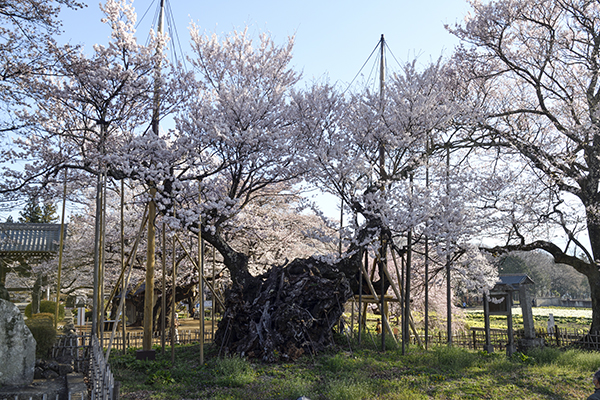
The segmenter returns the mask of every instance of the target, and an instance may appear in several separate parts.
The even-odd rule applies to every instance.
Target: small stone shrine
[[[0,361],[0,387],[7,386],[25,386],[30,385],[33,381],[34,377],[36,342],[28,327],[24,323],[23,317],[17,306],[8,301],[0,299]]]

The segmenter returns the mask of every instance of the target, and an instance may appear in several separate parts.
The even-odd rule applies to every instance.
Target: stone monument
[[[0,386],[26,386],[32,383],[34,377],[36,342],[31,332],[24,322],[23,317],[17,306],[8,301],[0,299]]]

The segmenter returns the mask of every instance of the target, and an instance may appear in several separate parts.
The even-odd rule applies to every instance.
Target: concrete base
[[[514,345],[507,345],[506,348],[506,353],[509,357],[513,355],[516,351],[516,349]]]
[[[544,340],[541,338],[532,338],[534,339],[522,338],[524,339],[519,339],[518,344],[518,350],[521,352],[525,353],[529,350],[533,348],[539,348],[544,347]]]
[[[62,399],[67,398],[67,392],[65,380],[65,376],[50,380],[34,380],[32,384],[22,387],[0,387],[0,399],[12,399],[16,398],[20,399],[37,400],[53,399],[57,398]]]
[[[47,400],[53,400],[57,398],[61,399],[82,400],[87,400],[89,397],[87,387],[82,374],[78,373],[70,373],[70,374],[52,379],[35,379],[32,384],[22,387],[0,387],[0,399],[10,399]]]
[[[85,383],[83,375],[78,373],[71,373],[66,376],[67,380],[67,389],[69,396],[67,397],[71,400],[87,400],[89,397],[86,383]]]
[[[139,360],[155,360],[156,354],[156,350],[137,350],[136,353],[136,359]]]

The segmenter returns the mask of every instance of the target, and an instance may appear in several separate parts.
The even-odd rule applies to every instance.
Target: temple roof
[[[492,292],[504,291],[509,290],[517,290],[522,285],[530,285],[535,283],[530,277],[525,274],[507,274],[505,275],[500,275],[498,281],[492,290]]]
[[[58,252],[59,248],[60,232],[61,224],[35,223],[0,223],[0,256],[23,254],[45,254]],[[66,225],[65,227],[65,237],[66,235]]]

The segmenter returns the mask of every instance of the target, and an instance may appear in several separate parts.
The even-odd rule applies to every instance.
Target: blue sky
[[[283,43],[290,34],[296,37],[293,63],[307,81],[328,77],[331,82],[349,83],[357,74],[383,34],[392,53],[401,62],[411,60],[416,57],[424,64],[443,55],[449,55],[458,41],[443,28],[445,23],[452,24],[463,19],[469,8],[465,0],[374,0],[368,1],[312,0],[296,1],[252,0],[190,1],[186,2],[171,0],[170,4],[179,38],[184,51],[189,41],[188,28],[192,20],[204,30],[219,34],[248,26],[252,33],[269,31],[277,43]],[[63,11],[62,15],[64,32],[60,41],[84,45],[87,51],[91,51],[92,45],[98,43],[107,43],[110,32],[108,26],[100,22],[102,16],[97,3],[90,3],[86,9],[75,11]],[[144,42],[160,0],[135,0],[133,4],[138,14],[138,40]]]

